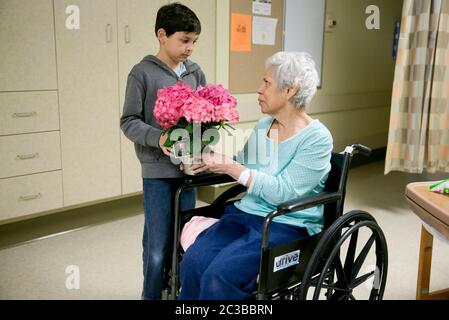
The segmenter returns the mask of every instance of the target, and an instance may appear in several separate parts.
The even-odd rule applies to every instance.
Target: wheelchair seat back
[[[342,215],[344,203],[347,179],[348,172],[350,159],[350,155],[343,153],[344,154],[336,153],[332,153],[331,160],[331,169],[325,184],[324,191],[329,192],[337,192],[341,193],[341,200],[334,202],[329,203],[324,205],[324,229],[328,228],[338,217]]]
[[[272,247],[262,252],[261,263],[262,268],[259,286],[259,290],[267,296],[280,293],[300,284],[309,260],[324,231],[343,213],[343,209],[348,170],[350,162],[351,155],[346,153],[341,154],[337,153],[332,153],[331,160],[331,169],[325,184],[324,191],[331,192],[337,192],[341,194],[340,200],[333,202],[324,204],[324,222],[323,231],[310,237],[280,246]]]

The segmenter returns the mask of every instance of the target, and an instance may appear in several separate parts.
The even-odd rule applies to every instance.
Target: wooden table
[[[427,188],[436,182],[418,182],[408,184],[405,193],[408,203],[413,212],[427,225],[435,230],[444,237],[449,240],[449,196],[433,192]],[[418,271],[417,289],[416,296],[417,300],[444,299],[449,299],[449,288],[433,292],[429,292],[432,251],[433,245],[433,235],[423,226],[421,230],[421,238]]]

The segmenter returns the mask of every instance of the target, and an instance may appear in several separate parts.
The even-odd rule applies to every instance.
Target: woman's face
[[[270,67],[266,69],[262,84],[259,87],[257,91],[259,95],[258,99],[261,109],[262,113],[270,115],[275,115],[285,106],[288,101],[289,97],[287,89],[279,89],[274,75],[274,67]]]

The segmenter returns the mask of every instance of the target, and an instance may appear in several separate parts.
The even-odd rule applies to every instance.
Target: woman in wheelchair
[[[269,116],[258,121],[244,148],[235,161],[219,154],[211,152],[200,164],[193,166],[196,172],[210,171],[216,173],[227,174],[249,189],[242,199],[227,207],[219,221],[201,233],[184,254],[180,266],[180,278],[181,284],[180,299],[247,299],[252,297],[259,270],[260,251],[264,216],[276,209],[277,204],[299,196],[315,195],[322,192],[331,167],[330,160],[333,147],[332,136],[326,127],[319,121],[310,117],[306,112],[306,108],[315,94],[319,79],[314,62],[309,54],[294,52],[279,52],[267,59],[265,75],[258,91],[258,100],[262,112]],[[270,228],[270,245],[279,245],[316,234],[323,229],[323,205],[315,207],[277,217]]]

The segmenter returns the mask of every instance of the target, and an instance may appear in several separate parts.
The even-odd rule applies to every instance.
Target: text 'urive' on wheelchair
[[[332,153],[331,162],[331,169],[323,192],[315,196],[298,198],[278,205],[276,210],[267,215],[264,222],[258,281],[254,289],[254,298],[261,300],[303,300],[307,299],[346,300],[382,300],[386,283],[388,264],[388,251],[384,234],[374,218],[368,213],[361,210],[354,210],[343,214],[347,177],[352,155],[358,153],[368,157],[371,152],[369,148],[359,144],[346,147],[342,153]],[[182,249],[180,245],[180,235],[183,225],[194,216],[201,216],[219,218],[225,206],[233,202],[236,197],[247,189],[243,186],[236,185],[227,190],[208,206],[180,212],[179,202],[181,193],[189,188],[225,183],[235,181],[227,175],[206,174],[188,177],[174,195],[174,210],[173,247],[172,258],[167,268],[166,288],[163,293],[164,299],[176,299],[179,292],[179,263],[182,258]],[[321,232],[310,237],[281,246],[269,247],[269,229],[274,217],[316,206],[324,204],[324,228]]]

